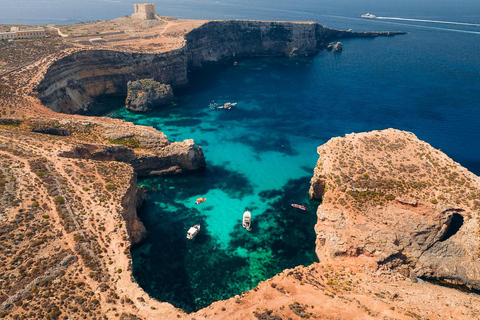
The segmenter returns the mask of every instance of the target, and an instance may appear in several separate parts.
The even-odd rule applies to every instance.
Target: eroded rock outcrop
[[[151,127],[141,126],[122,121],[114,121],[109,123],[99,122],[95,122],[97,134],[105,139],[105,143],[77,143],[72,149],[62,152],[60,156],[71,158],[88,159],[100,161],[117,161],[129,163],[139,176],[143,176],[173,174],[201,169],[206,166],[205,159],[202,148],[195,145],[193,140],[189,139],[179,142],[170,142],[164,134]]]
[[[136,174],[132,174],[130,181],[129,186],[124,195],[121,201],[122,209],[122,215],[125,221],[126,225],[126,229],[128,233],[131,243],[134,244],[139,242],[145,237],[147,232],[145,227],[138,217],[137,214],[137,210],[141,205],[144,199],[143,190],[138,188],[137,183]]]
[[[343,44],[341,42],[337,42],[334,46],[334,51],[342,51],[343,49]]]
[[[127,85],[127,89],[126,108],[131,111],[138,112],[149,112],[155,107],[166,105],[170,103],[174,100],[174,95],[172,87],[167,84],[162,84],[151,79],[141,79],[143,80],[129,81]]]
[[[333,259],[364,256],[374,259],[379,266],[398,269],[405,276],[444,280],[480,289],[480,232],[479,221],[480,197],[479,178],[427,143],[418,140],[414,134],[396,130],[387,130],[347,135],[341,138],[334,138],[318,148],[319,157],[311,183],[310,196],[324,199],[317,211],[318,222],[315,228],[317,235],[317,254],[321,262],[327,262]]]
[[[303,23],[287,22],[243,21],[228,20],[230,21],[211,21],[193,30],[186,35],[189,66],[200,67],[205,64],[217,62],[231,58],[261,56],[310,56],[318,53],[317,30],[318,23],[308,22]]]

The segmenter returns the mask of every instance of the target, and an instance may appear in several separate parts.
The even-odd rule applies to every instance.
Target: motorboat
[[[237,103],[236,102],[234,103],[228,102],[222,105],[223,106],[218,106],[217,109],[231,109],[235,107],[236,107]]]
[[[208,199],[204,198],[198,198],[197,200],[196,198],[195,204],[197,204],[197,205],[206,201]]]
[[[372,14],[369,13],[361,15],[362,18],[368,18],[372,19],[376,18],[376,16]]]
[[[243,214],[243,218],[242,225],[247,231],[251,231],[251,215],[250,211],[245,211]]]
[[[307,210],[307,207],[302,205],[296,204],[291,204],[292,207],[298,208],[302,210]]]
[[[191,240],[195,238],[195,237],[201,229],[200,224],[199,224],[192,226],[187,232],[187,239]]]

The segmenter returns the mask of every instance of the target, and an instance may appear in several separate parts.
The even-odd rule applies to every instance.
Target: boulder
[[[138,112],[148,112],[156,107],[166,105],[170,103],[174,100],[174,94],[171,86],[167,84],[162,84],[151,79],[141,79],[143,80],[129,81],[127,85],[127,89],[126,108],[131,111]]]
[[[334,46],[334,51],[342,51],[343,47],[343,44],[341,42],[337,42]]]

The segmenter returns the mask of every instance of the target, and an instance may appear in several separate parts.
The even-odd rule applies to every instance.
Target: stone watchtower
[[[132,18],[141,19],[145,20],[148,19],[148,20],[155,19],[155,14],[156,16],[155,9],[155,4],[145,3],[143,4],[134,4],[134,8],[135,12],[132,16]]]

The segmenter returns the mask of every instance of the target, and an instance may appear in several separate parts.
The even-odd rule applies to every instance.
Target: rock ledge
[[[310,196],[324,199],[317,211],[318,221],[316,226],[317,242],[316,252],[321,262],[327,262],[337,258],[348,259],[362,256],[372,259],[379,267],[394,268],[407,277],[435,279],[480,289],[480,232],[479,221],[480,197],[479,178],[427,143],[421,141],[412,133],[392,129],[336,137],[318,148],[319,157],[311,183]]]

